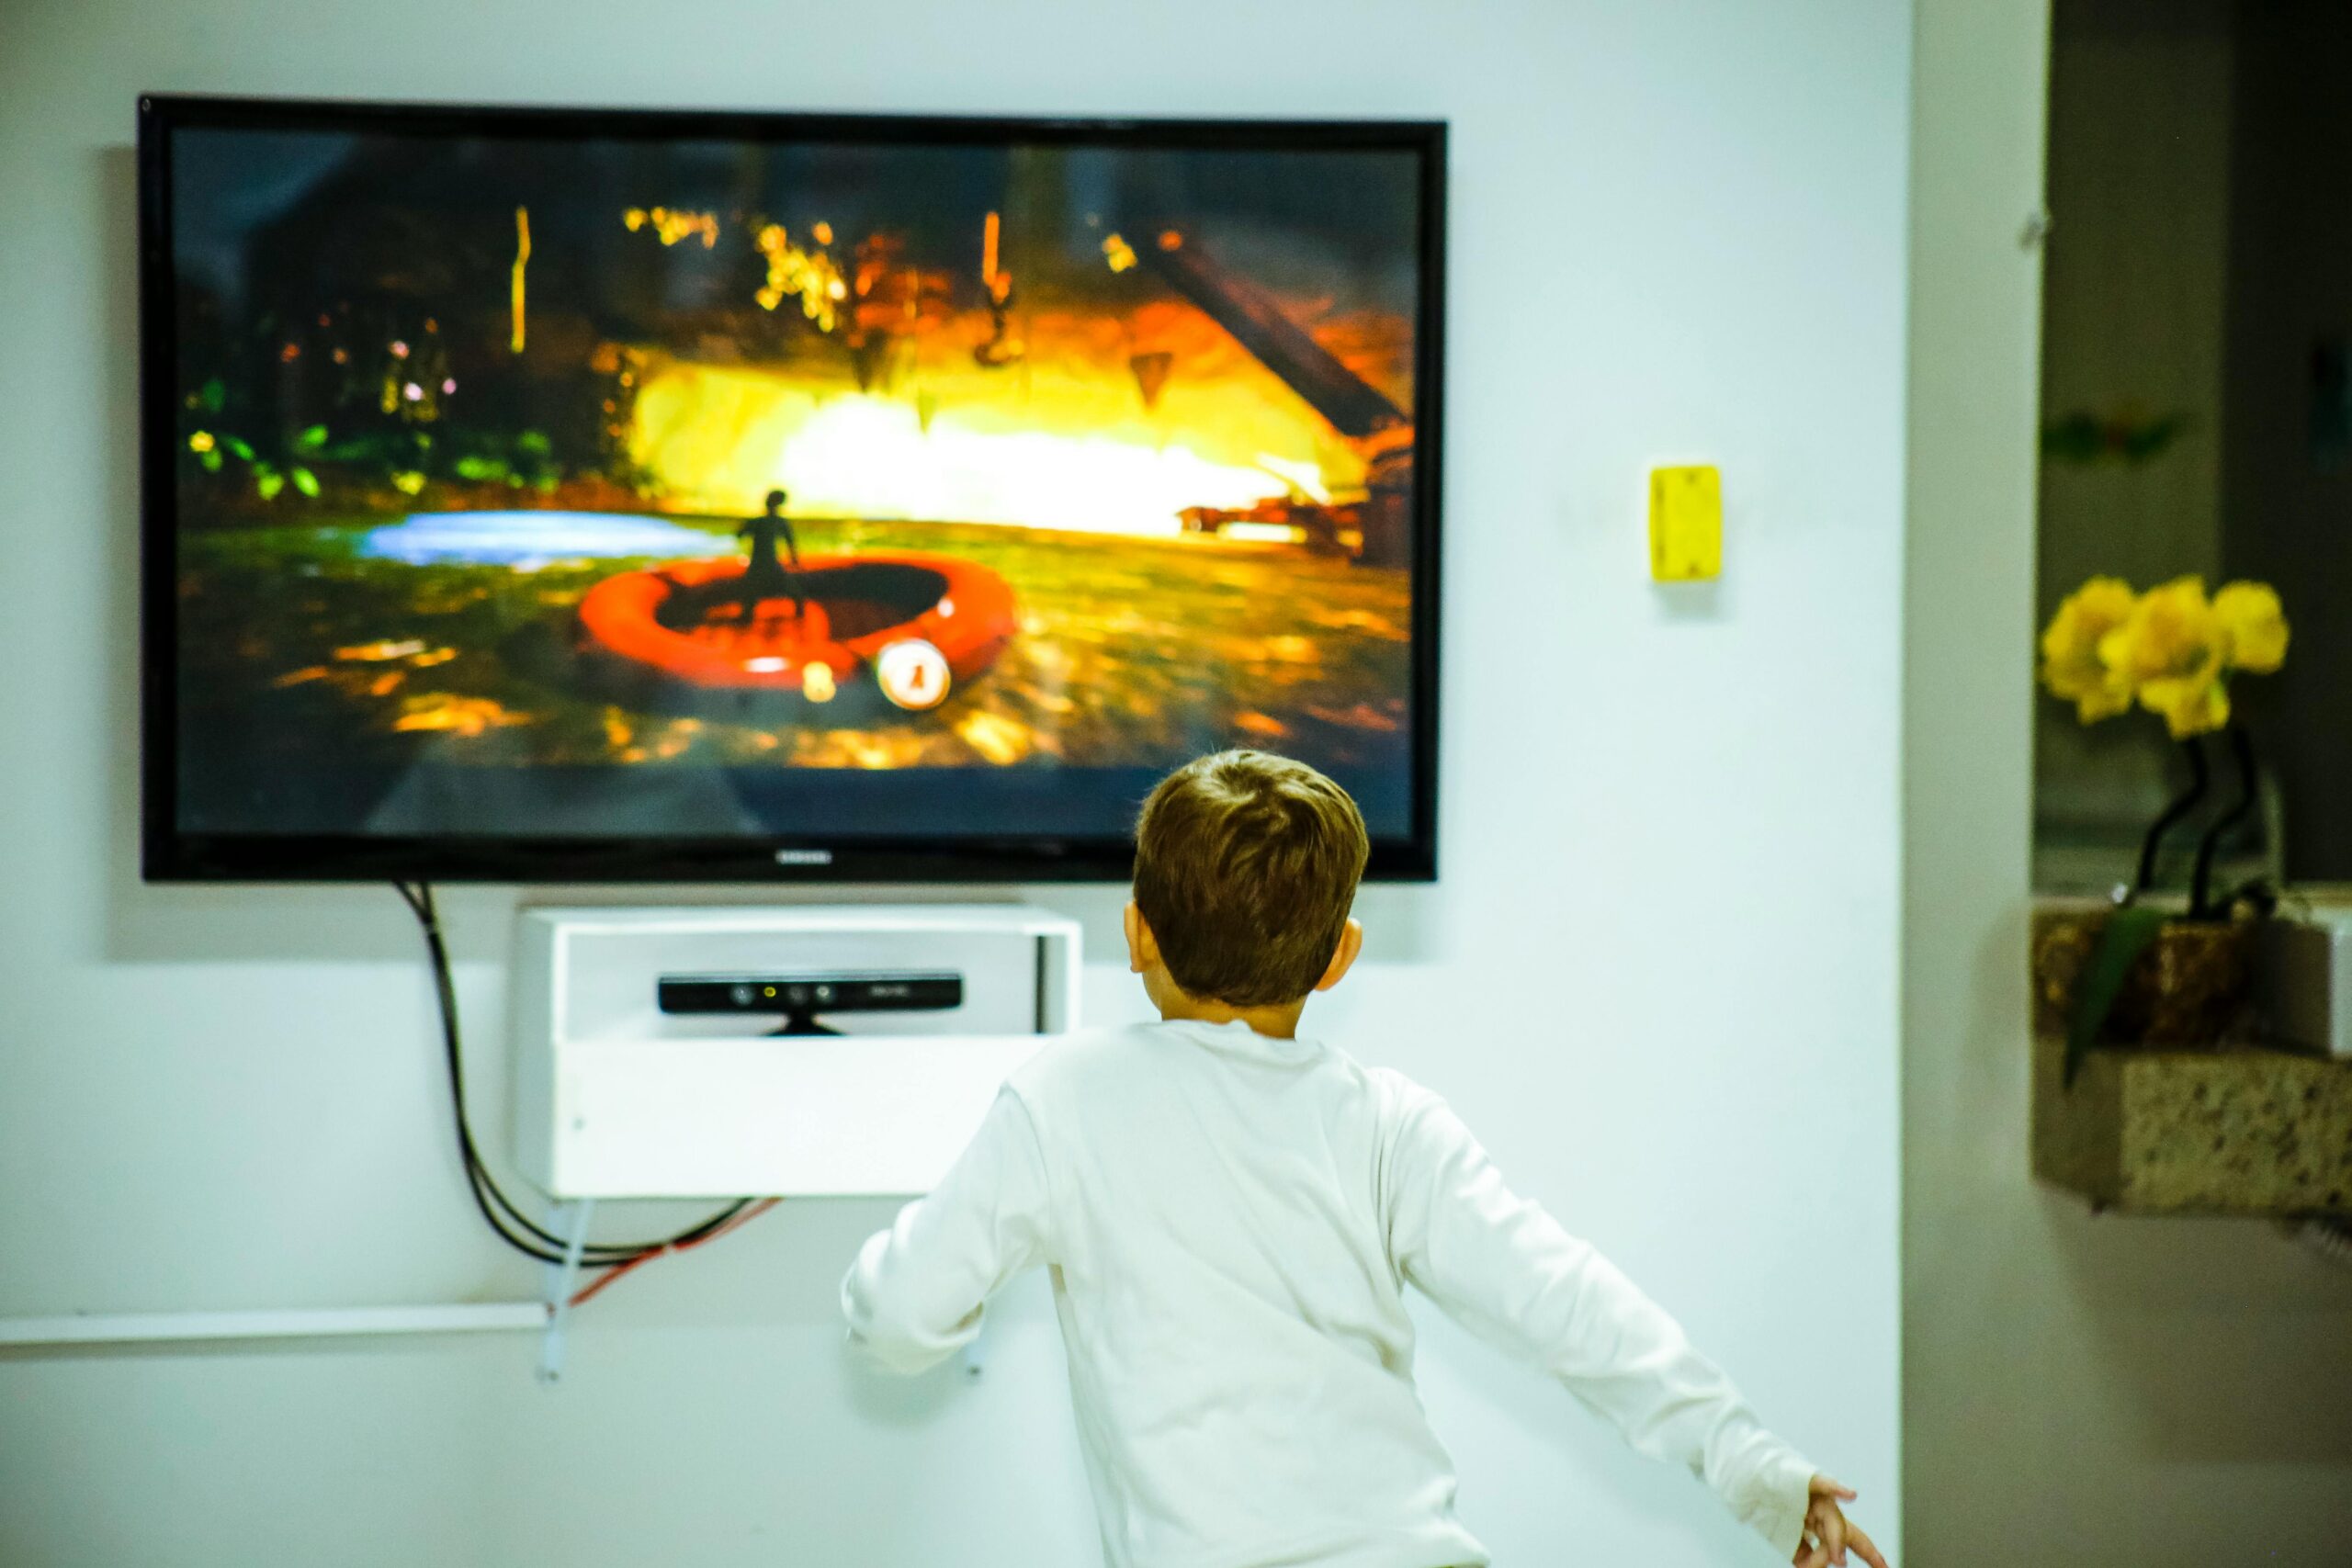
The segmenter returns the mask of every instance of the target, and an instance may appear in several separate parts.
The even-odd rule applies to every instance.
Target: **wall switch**
[[[1722,574],[1722,508],[1718,468],[1710,465],[1654,468],[1651,475],[1649,524],[1652,580],[1663,582],[1715,580]]]

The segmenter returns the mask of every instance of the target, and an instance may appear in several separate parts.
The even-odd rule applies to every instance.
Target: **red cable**
[[[613,1268],[572,1296],[569,1304],[575,1308],[585,1303],[612,1284],[641,1266],[663,1258],[690,1251],[730,1234],[776,1206],[780,1199],[769,1198],[762,1200],[707,1235],[682,1245],[671,1245],[642,1254]]]

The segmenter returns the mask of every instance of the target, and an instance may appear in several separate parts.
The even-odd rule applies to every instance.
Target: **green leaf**
[[[295,444],[298,448],[304,451],[315,451],[323,446],[328,439],[328,428],[323,424],[315,424],[300,433]]]
[[[257,472],[256,488],[260,498],[266,502],[274,500],[282,490],[286,481],[284,476],[273,470],[265,468]]]
[[[515,446],[522,451],[545,457],[552,451],[549,439],[544,433],[535,430],[526,430],[515,436]]]
[[[198,405],[209,412],[218,412],[224,407],[226,393],[225,383],[216,377],[205,382],[199,390],[197,400]]]
[[[306,497],[314,499],[319,496],[321,487],[314,474],[308,468],[297,467],[290,470],[290,478],[296,489]]]
[[[470,456],[458,458],[453,468],[459,478],[475,482],[507,478],[509,473],[508,465],[498,459],[476,456]]]
[[[2097,944],[2076,977],[2064,1060],[2063,1084],[2070,1089],[2088,1052],[2097,1042],[2110,1015],[2130,969],[2155,939],[2167,917],[2160,910],[2133,905],[2117,910],[2101,931]]]
[[[255,460],[254,446],[241,438],[232,435],[222,437],[220,444],[242,460],[250,463]]]
[[[200,455],[201,465],[207,472],[218,473],[223,465],[222,455],[217,450],[208,450]]]

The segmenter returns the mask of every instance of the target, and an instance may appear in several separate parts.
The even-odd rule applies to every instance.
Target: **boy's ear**
[[[1125,905],[1123,915],[1123,925],[1132,974],[1145,974],[1159,964],[1156,939],[1132,898]]]
[[[1326,971],[1315,987],[1316,991],[1326,991],[1336,986],[1345,976],[1361,953],[1363,932],[1361,922],[1351,917],[1346,922],[1339,943]]]

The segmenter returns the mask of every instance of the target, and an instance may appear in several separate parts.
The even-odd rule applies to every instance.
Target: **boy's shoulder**
[[[1444,1107],[1442,1098],[1397,1068],[1374,1066],[1358,1066],[1356,1069],[1363,1077],[1371,1093],[1377,1099],[1384,1115],[1394,1125],[1399,1125],[1431,1109]]]
[[[1137,1022],[1083,1030],[1053,1037],[1007,1077],[1009,1086],[1025,1096],[1066,1087],[1098,1076],[1131,1073],[1157,1048],[1164,1047],[1165,1024]]]
[[[1024,1100],[1036,1101],[1109,1086],[1130,1089],[1171,1074],[1200,1068],[1216,1055],[1187,1035],[1183,1025],[1154,1021],[1080,1031],[1052,1039],[1008,1077],[1008,1086]],[[1323,1042],[1301,1042],[1302,1063],[1364,1095],[1385,1117],[1404,1118],[1426,1107],[1442,1103],[1436,1095],[1396,1068],[1363,1065],[1343,1050]]]

